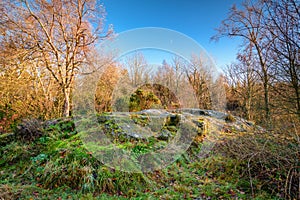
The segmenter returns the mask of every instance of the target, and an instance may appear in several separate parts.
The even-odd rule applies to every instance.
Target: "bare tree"
[[[131,81],[131,85],[134,87],[136,87],[142,84],[144,84],[148,82],[150,78],[150,69],[147,64],[147,62],[144,56],[141,52],[136,52],[131,56],[126,57],[124,64],[125,69],[127,69],[129,73],[129,76]]]
[[[233,63],[226,68],[225,72],[227,79],[229,82],[235,95],[240,103],[239,103],[242,108],[243,115],[242,116],[249,120],[253,118],[253,112],[254,98],[258,95],[258,91],[259,87],[257,87],[259,78],[255,71],[255,67],[256,63],[252,56],[251,47],[250,51],[245,51],[239,54],[237,58],[239,62]]]
[[[172,66],[165,60],[164,59],[161,65],[162,66],[159,66],[157,71],[154,77],[155,82],[163,85],[168,88],[172,90],[174,90],[175,84],[175,72]]]
[[[274,77],[277,83],[273,85],[273,88],[278,95],[277,96],[281,98],[280,104],[284,103],[290,105],[285,108],[290,113],[297,114],[300,119],[300,47],[300,6],[299,1],[293,0],[279,0],[275,1],[271,1],[267,1],[266,6],[267,7],[266,16],[267,20],[265,25],[270,33],[268,38],[271,42],[271,48],[274,53],[272,60],[274,61],[272,70],[276,73]]]
[[[263,2],[258,1],[254,3],[251,1],[245,1],[242,5],[242,9],[238,9],[235,5],[231,8],[228,16],[222,23],[220,27],[217,29],[218,33],[211,39],[217,40],[221,37],[225,36],[232,37],[241,37],[244,41],[246,48],[253,48],[253,51],[257,57],[258,61],[259,61],[260,71],[259,75],[263,84],[264,94],[264,102],[265,118],[268,123],[270,120],[269,86],[270,80],[270,64],[268,61],[270,50],[270,41],[266,40],[268,32],[266,30],[264,26],[264,21],[265,19],[264,14],[265,10]]]
[[[47,69],[58,84],[64,98],[63,115],[69,117],[71,106],[71,95],[75,77],[83,63],[88,61],[87,57],[88,53],[93,47],[97,40],[106,38],[110,35],[111,31],[104,31],[103,27],[104,13],[103,7],[94,0],[52,0],[48,1],[32,0],[16,1],[11,0],[4,2],[0,1],[1,13],[3,17],[0,23],[0,29],[2,32],[1,40],[6,40],[15,45],[15,40],[11,39],[11,35],[15,38],[19,38],[18,42],[26,53],[26,59],[39,59],[39,65]]]
[[[183,67],[184,69],[184,65],[183,62],[181,58],[177,56],[173,57],[172,61],[172,65],[175,72],[175,91],[174,89],[175,94],[179,94],[180,85],[181,85],[184,72]]]
[[[208,67],[207,65],[208,63],[203,56],[197,56],[193,55],[190,61],[190,64],[185,65],[185,73],[189,83],[192,87],[194,91],[198,104],[199,107],[205,109],[211,109],[212,107],[211,91],[208,89],[211,89],[210,85],[212,82],[212,76],[209,65]]]

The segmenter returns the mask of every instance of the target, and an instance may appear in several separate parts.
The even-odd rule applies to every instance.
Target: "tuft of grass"
[[[234,116],[230,114],[229,114],[225,117],[225,121],[228,123],[232,123],[237,121],[236,120]]]

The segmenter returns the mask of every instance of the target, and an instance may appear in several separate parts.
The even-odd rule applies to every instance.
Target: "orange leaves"
[[[114,64],[108,66],[102,74],[97,85],[97,87],[95,97],[95,107],[98,112],[101,111],[110,111],[110,106],[114,89],[121,75],[120,68]]]

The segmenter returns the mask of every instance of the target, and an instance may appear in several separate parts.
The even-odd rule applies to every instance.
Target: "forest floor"
[[[119,170],[116,166],[112,167],[97,157],[97,150],[90,149],[83,136],[89,131],[83,129],[77,130],[78,123],[72,119],[62,119],[45,122],[34,120],[23,121],[20,125],[15,128],[14,133],[0,134],[0,199],[122,199],[290,199],[296,199],[300,196],[297,186],[299,186],[299,145],[295,137],[281,134],[267,132],[251,123],[228,115],[220,116],[209,114],[199,115],[190,113],[191,126],[196,133],[184,153],[176,155],[176,159],[161,169],[133,171]],[[130,157],[139,166],[140,157],[150,152],[164,148],[170,141],[175,140],[179,127],[176,116],[166,119],[162,124],[164,134],[153,135],[142,138],[128,134],[123,134],[124,128],[119,121],[111,120],[110,114],[105,114],[98,117],[102,129],[115,146],[129,153]],[[144,127],[150,124],[152,118],[149,118],[147,113],[139,113],[129,116],[135,125]],[[209,125],[215,123],[223,126],[211,132]],[[90,130],[88,118],[79,123]],[[209,137],[218,131],[218,137]]]

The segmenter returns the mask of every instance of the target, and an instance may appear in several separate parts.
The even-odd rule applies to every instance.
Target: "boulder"
[[[117,134],[125,136],[125,138],[132,138],[137,140],[142,139],[146,139],[153,136],[160,140],[169,141],[175,134],[182,124],[188,122],[189,126],[193,126],[192,130],[197,131],[197,136],[205,136],[213,126],[214,131],[232,132],[236,131],[243,132],[253,128],[253,124],[245,120],[221,112],[210,110],[196,109],[185,108],[187,109],[178,109],[169,111],[160,109],[154,109],[144,110],[137,112],[120,112],[108,114],[101,118],[101,123],[105,123],[105,121],[110,121],[115,124],[116,128],[118,128]],[[110,132],[116,136],[114,129]],[[235,119],[229,121],[228,115],[231,119]]]

